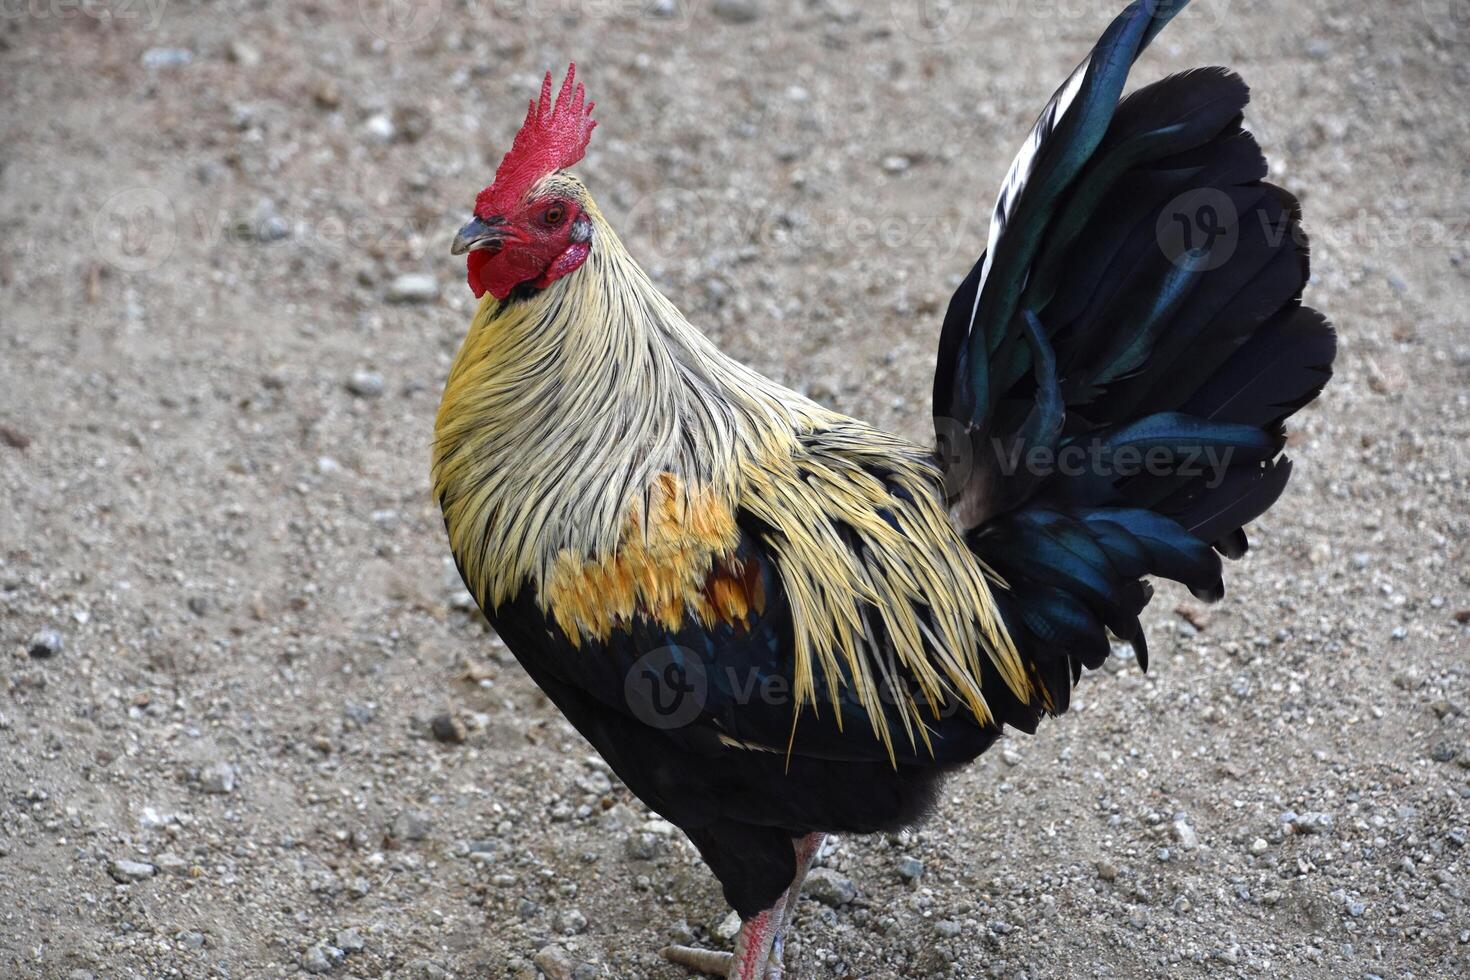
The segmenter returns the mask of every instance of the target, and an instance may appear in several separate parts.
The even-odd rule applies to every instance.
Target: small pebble
[[[407,969],[409,977],[413,980],[450,980],[450,974],[439,965],[427,959],[420,958],[409,962]],[[557,980],[548,974],[549,980]]]
[[[317,944],[312,946],[302,955],[301,962],[302,969],[311,974],[325,974],[330,972],[345,960],[345,954],[342,949],[324,944]]]
[[[180,875],[187,874],[191,866],[187,860],[177,854],[165,853],[157,855],[154,859],[154,864],[158,872],[168,875]]]
[[[422,273],[405,273],[397,276],[389,283],[386,295],[388,301],[394,303],[427,303],[437,298],[439,290],[437,281],[433,275]]]
[[[1294,830],[1301,834],[1325,834],[1330,833],[1333,823],[1333,819],[1329,814],[1318,811],[1309,811],[1298,816],[1291,822]]]
[[[120,883],[130,883],[145,880],[154,876],[156,870],[154,865],[147,863],[123,859],[111,861],[108,867],[111,876]]]
[[[657,855],[659,848],[659,838],[651,833],[639,832],[630,833],[625,841],[624,854],[629,860],[651,860]]]
[[[367,119],[363,127],[366,134],[371,140],[382,143],[391,142],[397,135],[396,128],[390,115],[386,113],[377,113]]]
[[[391,836],[396,839],[407,841],[417,841],[425,839],[429,834],[431,826],[429,818],[424,814],[411,811],[406,811],[398,816],[394,821],[391,828]]]
[[[836,907],[850,903],[856,896],[856,885],[849,879],[828,868],[816,868],[809,872],[803,890],[824,904],[832,907]]]
[[[900,877],[910,884],[918,882],[924,874],[924,865],[922,861],[911,856],[902,856],[897,863],[897,870]]]
[[[57,631],[49,628],[40,630],[31,637],[28,644],[29,656],[35,659],[49,659],[61,653],[63,646],[63,640],[61,634]]]
[[[588,922],[584,914],[576,909],[567,909],[558,914],[556,921],[556,928],[564,935],[571,936],[585,932],[588,926]]]
[[[217,762],[203,768],[200,773],[200,785],[204,792],[217,795],[225,795],[233,792],[236,786],[237,779],[236,770],[227,762]]]
[[[714,0],[712,10],[715,16],[726,23],[741,24],[753,22],[760,17],[760,6],[757,0]]]
[[[577,784],[580,789],[589,794],[600,796],[610,791],[613,786],[608,775],[600,770],[593,769],[577,779]]]
[[[426,110],[417,106],[399,106],[393,111],[392,120],[397,138],[407,142],[417,142],[429,133],[432,123],[432,118]]]
[[[324,81],[313,90],[313,100],[318,108],[329,110],[338,108],[341,104],[342,99],[341,90],[334,82]]]
[[[535,964],[545,976],[547,980],[571,980],[575,966],[573,959],[564,948],[556,945],[548,945],[537,952],[532,959]]]
[[[367,398],[376,398],[381,397],[385,390],[385,381],[381,374],[368,370],[358,370],[351,375],[346,384],[347,390],[358,397]]]
[[[453,714],[445,712],[434,716],[430,722],[430,731],[436,740],[443,743],[457,744],[464,743],[467,738],[467,731],[465,726],[459,718]]]
[[[741,926],[741,921],[738,914],[732,910],[716,925],[712,931],[717,938],[725,942],[730,942],[738,933]]]
[[[143,54],[141,60],[144,67],[155,70],[179,67],[189,64],[193,59],[192,51],[181,48],[156,47],[146,50]]]
[[[260,64],[261,55],[255,48],[238,39],[231,41],[227,48],[227,54],[229,61],[243,67],[254,67]]]

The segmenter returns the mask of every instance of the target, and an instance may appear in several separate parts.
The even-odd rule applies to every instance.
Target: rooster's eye
[[[565,215],[564,208],[560,205],[552,205],[543,212],[543,221],[548,225],[555,225],[561,222]]]

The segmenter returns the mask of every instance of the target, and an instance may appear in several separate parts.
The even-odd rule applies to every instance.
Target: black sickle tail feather
[[[1248,548],[1243,527],[1271,506],[1283,490],[1292,465],[1282,454],[1285,419],[1317,396],[1330,376],[1336,338],[1324,316],[1300,304],[1309,264],[1296,199],[1268,182],[1261,148],[1241,124],[1249,90],[1237,75],[1215,67],[1166,78],[1116,101],[1132,60],[1181,4],[1139,1],[1124,11],[1053,101],[1007,181],[990,246],[953,298],[944,324],[935,387],[935,418],[973,550],[1007,582],[996,594],[1006,625],[1046,690],[1038,710],[1063,711],[1080,669],[1098,667],[1109,652],[1108,632],[1132,644],[1146,667],[1148,649],[1137,617],[1152,595],[1144,576],[1173,578],[1207,601],[1223,596],[1220,556],[1239,558]]]

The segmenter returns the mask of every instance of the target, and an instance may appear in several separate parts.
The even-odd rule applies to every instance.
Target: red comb
[[[542,84],[539,100],[531,102],[524,122],[497,170],[492,185],[481,192],[476,201],[475,212],[485,218],[504,214],[514,209],[526,191],[537,181],[553,171],[573,165],[582,158],[596,122],[589,117],[596,103],[584,102],[584,87],[575,81],[575,63],[572,63],[553,105],[551,98],[552,75],[548,70]]]

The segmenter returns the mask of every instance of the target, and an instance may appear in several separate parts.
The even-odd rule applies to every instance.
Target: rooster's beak
[[[507,236],[507,228],[503,218],[497,217],[482,219],[477,216],[461,228],[456,235],[451,245],[450,252],[453,256],[480,250],[487,250],[493,253],[500,251]]]

